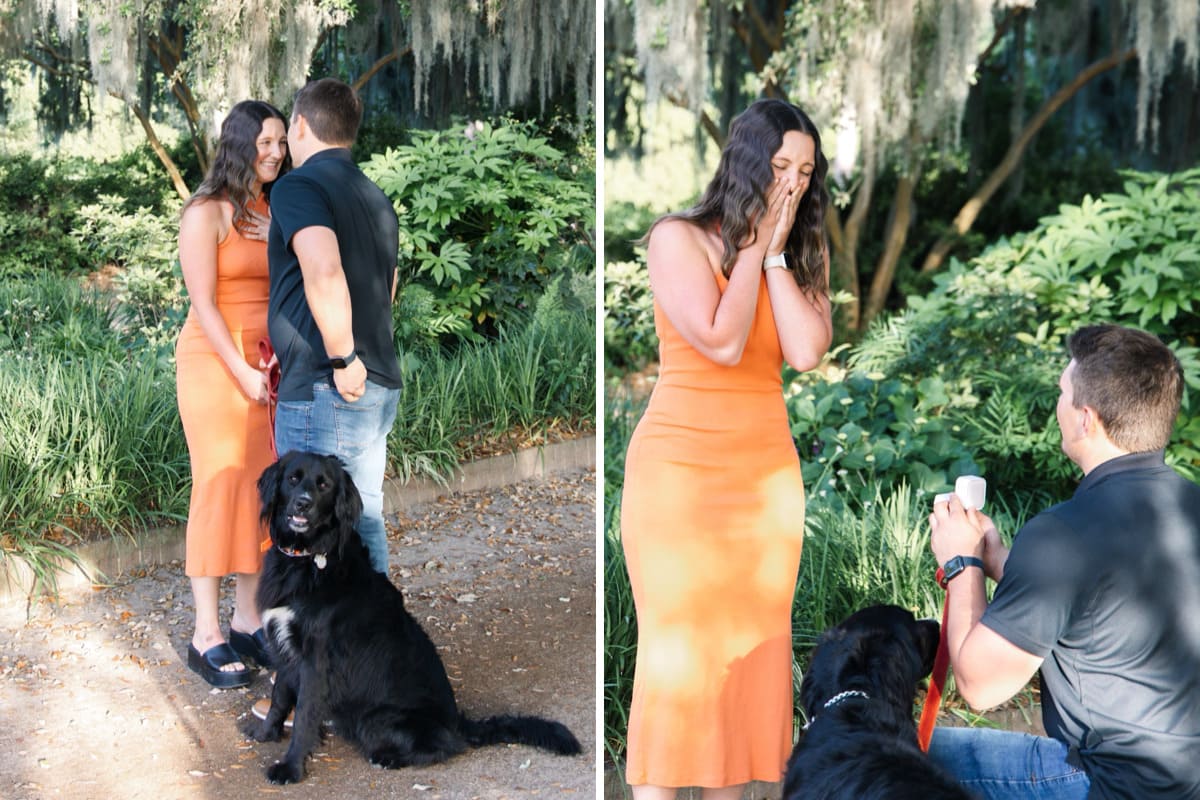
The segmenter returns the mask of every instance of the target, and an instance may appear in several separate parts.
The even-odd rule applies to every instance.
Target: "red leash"
[[[281,375],[281,368],[275,356],[270,340],[265,337],[259,341],[258,346],[261,361],[267,368],[267,381],[268,397],[267,401],[269,424],[271,434],[270,439],[271,452],[277,458],[275,439],[276,406]]]
[[[928,752],[929,745],[942,700],[949,664],[948,644],[946,635],[948,614],[948,590],[943,603],[943,612],[938,647],[917,731],[919,746],[923,752]],[[945,588],[943,583],[944,575],[943,569],[939,567],[936,574],[937,583]]]

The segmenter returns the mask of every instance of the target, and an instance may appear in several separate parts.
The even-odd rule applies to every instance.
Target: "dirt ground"
[[[582,470],[493,490],[456,495],[413,508],[389,519],[392,580],[404,590],[407,605],[438,645],[462,709],[472,716],[511,712],[545,715],[567,724],[583,745],[583,755],[565,758],[520,745],[477,749],[437,766],[392,771],[375,769],[334,734],[309,762],[309,778],[302,784],[278,788],[266,782],[263,769],[282,755],[287,742],[257,744],[240,736],[237,723],[257,698],[270,695],[265,672],[245,689],[214,691],[187,668],[184,659],[191,632],[191,593],[180,561],[118,577],[112,587],[36,605],[29,616],[10,610],[0,618],[0,797],[7,800],[229,798],[281,795],[291,798],[467,798],[596,797],[596,692],[595,473]],[[222,619],[231,614],[231,586],[223,592]]]

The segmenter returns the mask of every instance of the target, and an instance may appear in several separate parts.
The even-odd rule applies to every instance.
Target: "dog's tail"
[[[499,715],[480,720],[473,720],[460,715],[460,729],[469,744],[475,747],[506,743],[530,745],[562,755],[574,755],[583,751],[580,743],[567,727],[556,721],[530,716]]]

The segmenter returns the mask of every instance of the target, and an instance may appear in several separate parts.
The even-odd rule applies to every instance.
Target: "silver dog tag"
[[[322,570],[325,568],[327,561],[326,555],[322,554],[318,554],[314,556],[314,562],[317,568]]]

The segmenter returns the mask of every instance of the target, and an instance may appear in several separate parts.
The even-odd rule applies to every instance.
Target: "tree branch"
[[[704,109],[700,109],[697,113],[698,118],[701,125],[717,145],[719,147],[723,147],[725,142],[719,128]],[[696,111],[685,102],[679,96],[669,92],[664,92],[663,96],[674,105],[680,108],[691,111]]]
[[[1115,53],[1086,67],[1069,83],[1048,99],[1026,125],[1020,136],[1011,144],[1003,159],[980,188],[962,207],[952,223],[952,230],[937,241],[920,268],[923,273],[938,269],[960,237],[969,231],[985,205],[1019,164],[1024,152],[1040,129],[1056,111],[1091,80],[1101,74],[1137,56],[1136,48],[1120,53]]]
[[[993,38],[977,58],[976,62],[977,66],[983,65],[990,56],[992,52],[999,44],[1007,34],[1019,17],[1025,14],[1029,10],[1024,7],[1016,7],[1009,10],[1004,19],[995,27]]]
[[[762,16],[754,2],[750,0],[742,5],[761,38],[770,50],[777,51],[782,45],[782,36],[780,30],[770,27]]]
[[[173,186],[185,201],[191,193],[177,167],[151,125],[150,121],[137,104],[110,88],[107,93],[127,105],[141,124],[152,149],[166,170]],[[71,76],[95,86],[97,82],[80,63],[63,56],[52,48],[40,42],[35,42],[36,47],[64,64],[77,68],[78,72]],[[54,74],[67,75],[62,69],[41,60],[28,53],[23,57],[31,63]]]
[[[158,61],[163,74],[172,93],[181,107],[191,135],[192,145],[202,171],[207,171],[209,160],[207,150],[207,138],[199,125],[200,116],[197,102],[188,85],[178,73],[182,41],[178,38],[181,34],[177,30],[174,41],[160,30],[148,37],[148,47]]]
[[[142,126],[150,145],[168,173],[176,191],[185,201],[190,197],[191,193],[177,167],[157,136],[148,118],[138,105],[114,91],[109,90],[110,95],[123,101],[132,111]]]
[[[403,57],[413,52],[411,45],[402,49],[398,48],[387,55],[380,58],[362,75],[353,83],[353,88],[356,92],[360,91],[371,78],[385,66],[390,63]]]

